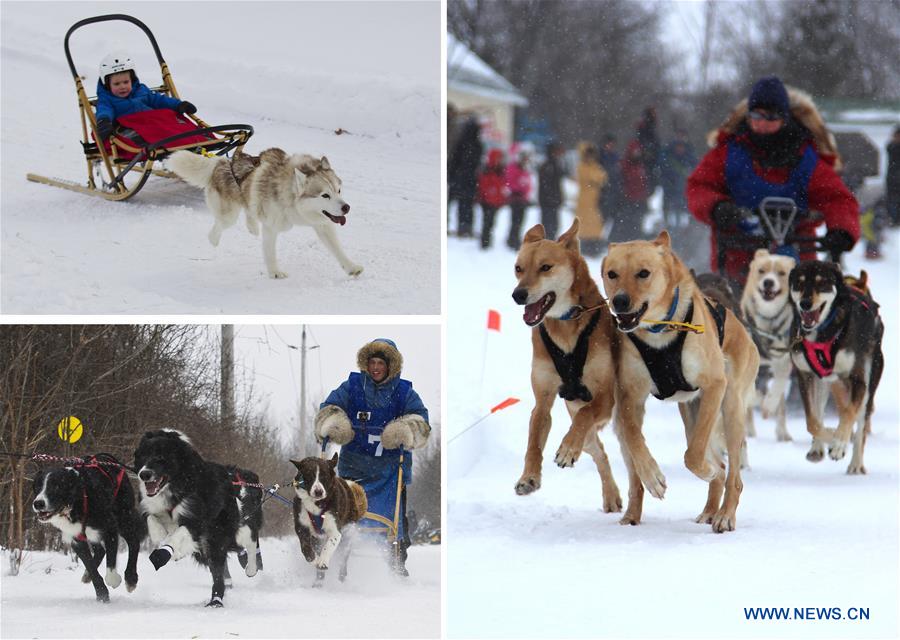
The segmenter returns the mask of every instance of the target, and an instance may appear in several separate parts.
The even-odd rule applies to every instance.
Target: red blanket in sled
[[[119,157],[131,158],[145,146],[152,143],[177,134],[195,131],[199,128],[188,117],[169,109],[157,109],[121,116],[115,120],[118,124],[112,136],[104,144],[107,150],[111,152],[111,142],[114,138]],[[178,148],[187,147],[214,139],[213,134],[195,134],[182,137],[164,145],[167,148]]]

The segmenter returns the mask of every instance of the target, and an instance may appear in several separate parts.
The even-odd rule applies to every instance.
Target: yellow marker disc
[[[58,432],[59,438],[70,443],[75,443],[83,436],[83,426],[80,420],[74,416],[69,416],[61,420],[58,426]]]

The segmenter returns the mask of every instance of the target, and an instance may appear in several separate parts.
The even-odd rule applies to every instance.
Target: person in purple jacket
[[[170,109],[181,114],[194,114],[197,109],[192,103],[167,96],[151,90],[136,77],[134,61],[126,54],[120,52],[107,55],[100,63],[98,76],[96,115],[98,135],[105,141],[112,134],[116,117],[156,109]]]

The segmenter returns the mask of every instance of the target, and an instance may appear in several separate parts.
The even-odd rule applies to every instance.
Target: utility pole
[[[306,325],[301,325],[301,345],[300,349],[301,353],[300,394],[300,426],[299,430],[300,434],[300,442],[304,455],[308,452],[309,443],[314,441],[312,431],[307,422],[307,352],[312,350],[318,348],[318,345],[307,347],[307,334]]]
[[[711,59],[713,43],[715,20],[715,3],[711,0],[707,0],[705,5],[704,20],[704,33],[701,52],[701,58],[700,62],[702,83],[701,88],[701,93],[705,95],[709,85],[709,70]]]
[[[233,380],[234,362],[234,326],[229,324],[223,324],[221,328],[221,355],[220,359],[221,377],[220,400],[220,422],[230,425],[234,418],[234,384]]]

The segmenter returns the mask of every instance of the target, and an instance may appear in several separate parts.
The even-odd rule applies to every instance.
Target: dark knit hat
[[[785,86],[777,76],[768,76],[758,80],[753,86],[748,101],[748,110],[753,110],[759,108],[768,109],[787,117],[790,113],[789,100]]]

